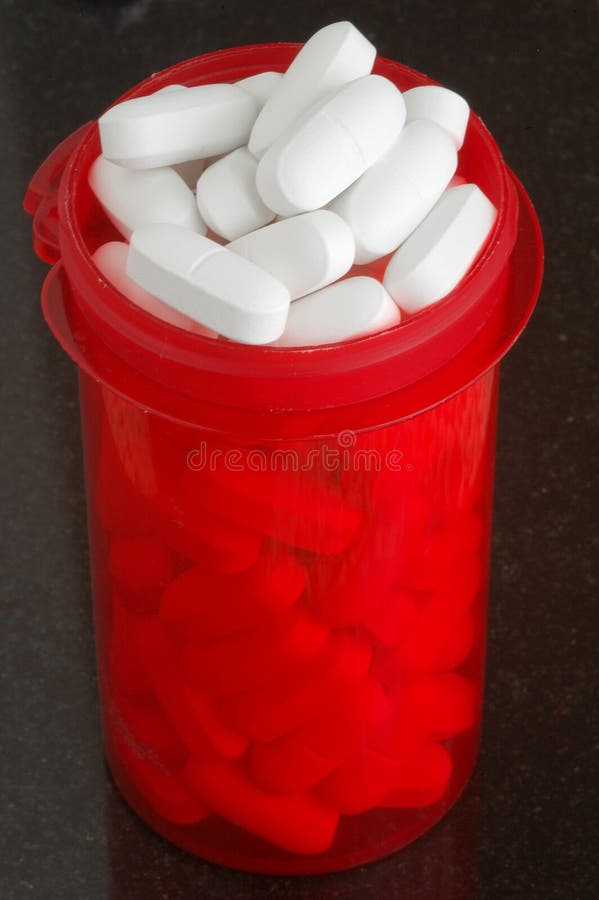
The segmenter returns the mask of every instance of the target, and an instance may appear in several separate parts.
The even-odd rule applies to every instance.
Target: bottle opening
[[[409,414],[444,399],[465,384],[452,387],[451,369],[465,373],[482,336],[486,336],[487,354],[477,353],[477,372],[470,366],[469,381],[498,360],[497,323],[504,315],[500,310],[519,301],[514,290],[526,273],[514,270],[514,249],[524,227],[532,228],[536,239],[535,253],[523,263],[540,277],[541,255],[540,235],[532,207],[505,164],[496,143],[480,119],[472,111],[457,173],[480,186],[499,211],[492,235],[468,274],[446,298],[386,331],[345,342],[307,348],[256,347],[190,333],[159,320],[134,305],[101,277],[90,257],[101,243],[120,238],[100,209],[87,183],[88,169],[100,151],[97,125],[88,131],[68,163],[60,187],[58,207],[61,256],[68,287],[70,316],[79,318],[78,330],[87,330],[87,345],[98,339],[113,358],[111,372],[123,365],[130,370],[129,382],[146,379],[172,396],[167,409],[173,409],[173,392],[181,398],[181,405],[217,405],[259,416],[295,412],[317,415],[343,407],[355,407],[376,400]],[[234,80],[267,70],[284,71],[301,45],[279,44],[236,48],[184,61],[142,82],[115,102],[152,92],[171,83],[190,85]],[[378,57],[373,71],[392,80],[402,90],[435,81],[401,64]],[[527,217],[518,227],[524,204],[528,204]],[[405,397],[415,398],[406,407]]]

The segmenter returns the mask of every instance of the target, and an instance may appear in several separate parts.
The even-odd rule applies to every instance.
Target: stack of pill
[[[102,153],[90,168],[89,182],[97,200],[124,240],[103,244],[93,256],[102,275],[135,304],[178,327],[251,344],[282,347],[309,346],[341,341],[388,329],[446,296],[458,285],[483,248],[495,223],[496,209],[480,189],[455,175],[469,117],[469,104],[454,92],[435,85],[420,86],[402,93],[389,79],[372,73],[377,50],[350,22],[337,22],[312,35],[284,73],[266,72],[230,84],[176,85],[113,106],[99,120]]]
[[[486,459],[494,383],[492,371],[454,398],[414,419],[331,443],[340,453],[336,468],[322,465],[323,442],[289,441],[287,447],[237,444],[199,434],[193,428],[164,421],[99,386],[101,438],[90,501],[100,548],[95,592],[101,636],[100,654],[109,760],[126,795],[158,829],[198,825],[198,853],[207,830],[225,820],[283,852],[302,855],[325,854],[338,839],[359,841],[360,830],[340,831],[340,822],[362,814],[399,815],[417,831],[430,809],[434,820],[460,781],[464,757],[475,746],[481,687],[487,533],[484,504],[491,475]],[[408,465],[395,469],[386,462],[398,447]],[[363,454],[378,454],[383,465],[363,468]],[[290,466],[276,456],[288,452]]]

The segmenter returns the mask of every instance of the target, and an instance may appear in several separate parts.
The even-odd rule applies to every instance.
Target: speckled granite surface
[[[593,666],[597,642],[596,545],[592,540],[592,480],[597,467],[594,349],[596,342],[596,249],[592,248],[594,197],[592,102],[597,78],[594,13],[590,3],[477,0],[456,5],[414,0],[406,3],[305,0],[302,4],[149,0],[128,3],[56,0],[35,3],[0,1],[0,183],[4,221],[1,253],[3,326],[0,331],[3,364],[3,577],[1,757],[3,806],[0,893],[6,900],[175,900],[257,898],[468,900],[475,898],[591,898],[599,892],[593,835],[599,821],[592,795],[596,769],[597,721]],[[503,366],[485,728],[479,766],[464,796],[443,823],[415,844],[385,861],[348,873],[311,879],[271,879],[230,872],[189,857],[158,839],[127,810],[106,774],[102,760],[96,695],[75,370],[45,329],[37,302],[45,268],[31,253],[29,220],[19,209],[29,175],[59,140],[139,79],[182,58],[226,46],[270,40],[303,40],[323,23],[349,17],[375,42],[382,54],[408,63],[463,93],[485,121],[538,208],[546,243],[546,276],[540,304],[526,333]]]

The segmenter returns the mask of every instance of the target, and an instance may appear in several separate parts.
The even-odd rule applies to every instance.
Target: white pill
[[[197,182],[201,174],[207,167],[220,158],[223,154],[216,154],[216,155],[194,160],[189,160],[185,162],[176,164],[172,166],[195,194]],[[176,90],[187,89],[185,85],[172,84],[159,90],[165,92]]]
[[[99,118],[100,137],[104,156],[121,165],[136,168],[151,168],[164,165],[171,165],[230,151],[246,143],[258,111],[257,101],[249,92],[230,84],[210,84],[180,89],[172,85],[153,94],[125,101],[111,108]]]
[[[229,244],[228,249],[232,250],[269,272],[288,287],[292,301],[317,290],[343,276],[353,265],[355,247],[352,232],[342,218],[327,210],[318,210],[285,219],[250,233]]]
[[[275,215],[263,202],[258,193],[256,186],[257,161],[245,146],[223,157],[208,167],[199,178],[196,189],[197,205],[203,219],[214,232],[230,241],[273,221]]]
[[[327,26],[317,32],[305,43],[284,74],[279,84],[265,104],[254,124],[249,142],[249,149],[259,159],[271,144],[312,105],[349,82],[370,73],[376,56],[376,49],[350,22],[342,21]]]
[[[276,346],[309,346],[347,340],[383,330],[400,323],[400,311],[381,283],[374,278],[359,276],[343,280],[298,300],[292,304],[284,333],[276,342]]]
[[[392,82],[378,75],[369,75],[352,82],[305,114],[294,127],[275,140],[258,164],[256,183],[259,193],[266,205],[280,215],[289,216],[316,209],[325,205],[354,182],[393,145],[401,131],[405,118],[405,107],[402,95]]]
[[[178,327],[208,336],[215,337],[216,333],[172,308],[141,287],[127,275],[126,266],[129,247],[125,242],[114,241],[106,243],[100,246],[93,255],[93,261],[107,281],[128,298],[133,303],[155,316]]]
[[[199,214],[193,193],[172,167],[162,167],[146,170],[135,170],[116,165],[100,155],[90,167],[88,178],[90,186],[108,217],[125,238],[129,239],[132,231],[145,224],[160,222],[176,224],[194,231],[205,233],[206,227]]]
[[[463,143],[469,117],[469,106],[465,99],[458,94],[444,87],[432,85],[424,85],[410,89],[403,94],[406,105],[407,115],[406,122],[422,119],[433,121],[445,129],[453,138],[458,151]]]
[[[281,72],[267,71],[240,80],[236,82],[237,86],[250,93],[256,100],[260,109],[262,108],[279,84],[283,76]]]
[[[239,80],[234,83],[253,96],[261,109],[266,101],[271,95],[279,83],[282,77],[282,73],[271,71],[267,71]],[[165,92],[185,88],[185,85],[171,84],[159,90]]]
[[[439,300],[451,291],[466,274],[488,237],[496,218],[496,208],[475,184],[465,184],[447,190],[425,219],[391,258],[386,270],[383,283],[397,304],[406,312],[414,313]]]
[[[437,201],[455,172],[457,164],[457,153],[453,139],[438,124],[425,120],[417,120],[405,126],[393,148],[340,196],[330,204],[330,208],[342,216],[352,229],[356,244],[356,263],[363,264],[388,254],[399,246],[424,218]]]
[[[126,272],[138,284],[183,314],[229,338],[251,344],[264,344],[276,340],[284,330],[289,307],[289,292],[281,283],[252,263],[203,236],[174,225],[146,225],[132,233]]]

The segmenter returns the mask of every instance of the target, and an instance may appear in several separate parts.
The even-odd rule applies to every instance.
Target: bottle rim
[[[535,249],[526,266],[537,274],[534,294],[518,298],[524,306],[511,335],[503,337],[507,349],[522,330],[536,300],[542,266],[542,251],[538,222],[530,201],[505,164],[496,143],[479,117],[472,112],[461,158],[484,160],[485,177],[499,214],[487,244],[467,276],[445,299],[385,331],[348,341],[308,348],[284,348],[246,345],[190,333],[158,319],[132,303],[103,279],[91,258],[95,247],[86,230],[89,226],[90,192],[86,171],[100,151],[97,125],[88,130],[67,164],[59,187],[58,210],[61,258],[75,303],[91,331],[125,364],[148,379],[195,402],[210,397],[213,404],[262,413],[320,412],[395,396],[425,389],[414,411],[445,399],[452,379],[438,384],[431,403],[429,382],[454,363],[466,372],[462,359],[492,319],[498,304],[515,302],[510,262],[519,235],[518,218],[524,204],[529,228],[535,232]],[[151,92],[172,83],[189,85],[234,80],[268,70],[284,71],[301,44],[265,44],[226,49],[184,61],[151,76],[126,92],[115,103]],[[378,56],[373,71],[392,79],[403,91],[420,84],[436,84],[432,79],[397,62]],[[498,347],[491,343],[485,356],[478,358],[476,377],[498,360]]]

